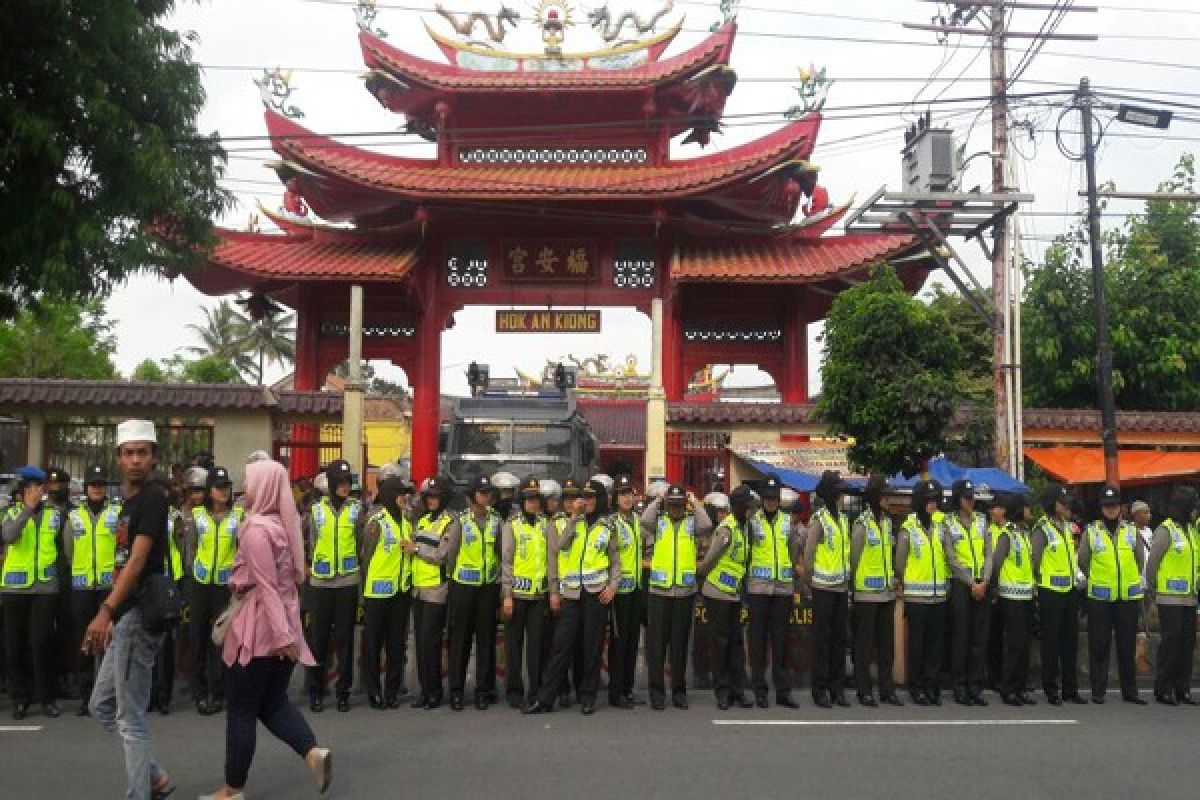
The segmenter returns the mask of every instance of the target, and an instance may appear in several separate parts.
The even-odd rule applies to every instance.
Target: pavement
[[[1040,695],[1038,705],[1015,710],[994,700],[988,708],[862,708],[819,710],[803,694],[798,712],[780,708],[718,711],[710,693],[692,692],[688,711],[614,710],[601,703],[595,715],[586,718],[575,708],[527,718],[504,706],[480,711],[371,710],[357,694],[350,713],[307,714],[321,743],[334,749],[335,779],[327,798],[476,797],[560,800],[571,798],[787,798],[1006,798],[1146,798],[1195,797],[1199,771],[1194,744],[1200,708],[1127,705],[1111,690],[1106,705],[1050,707]],[[56,720],[35,715],[14,723],[6,711],[0,717],[0,798],[122,798],[123,764],[119,739],[106,735],[93,720],[66,715]],[[190,799],[221,785],[224,741],[224,716],[200,717],[181,703],[175,714],[151,717],[156,752],[179,788],[174,797]],[[246,795],[253,800],[318,797],[301,761],[260,726],[257,752]]]

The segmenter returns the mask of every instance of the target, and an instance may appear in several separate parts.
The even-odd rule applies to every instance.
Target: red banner
[[[597,245],[593,242],[576,240],[509,240],[501,243],[503,258],[503,274],[508,281],[514,283],[541,283],[592,282],[600,277],[600,269]]]

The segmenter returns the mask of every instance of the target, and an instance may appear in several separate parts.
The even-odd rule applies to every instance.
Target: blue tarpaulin
[[[954,481],[962,479],[985,485],[993,491],[1029,493],[1029,488],[997,467],[971,468],[962,467],[944,458],[935,458],[929,462],[929,478],[938,481],[947,491]],[[812,492],[820,479],[820,474],[811,474],[752,459],[744,459],[753,467],[764,474],[773,474],[785,485],[799,492]],[[889,480],[890,485],[896,488],[910,488],[919,480],[919,476],[907,478],[898,473]],[[860,488],[864,482],[860,479],[850,479],[848,483]]]

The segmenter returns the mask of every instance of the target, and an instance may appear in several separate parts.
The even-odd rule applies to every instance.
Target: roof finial
[[[723,17],[722,20],[712,25],[710,30],[715,33],[723,26],[735,20],[737,16],[740,0],[720,0],[719,7]]]
[[[356,20],[360,30],[371,34],[380,38],[387,38],[387,31],[373,27],[378,13],[377,0],[358,0],[355,9]]]
[[[273,110],[290,119],[296,119],[304,117],[304,113],[293,105],[288,105],[288,101],[296,89],[291,86],[292,70],[283,71],[279,66],[272,70],[264,69],[261,80],[254,80],[255,85],[259,87],[261,99],[265,107]]]
[[[834,82],[827,77],[827,69],[823,67],[818,69],[811,64],[808,68],[799,68],[800,85],[795,88],[801,100],[800,105],[794,106],[785,112],[785,116],[789,119],[797,119],[811,112],[818,112],[824,107],[828,93]]]

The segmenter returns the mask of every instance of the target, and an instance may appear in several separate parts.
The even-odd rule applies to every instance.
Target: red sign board
[[[501,242],[503,273],[508,281],[514,283],[542,283],[591,282],[597,280],[601,274],[596,242],[573,240],[510,240]]]
[[[602,316],[599,310],[503,311],[496,311],[496,332],[501,333],[600,333],[602,326]]]

